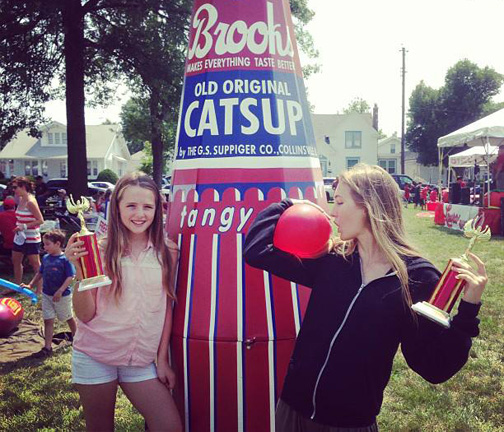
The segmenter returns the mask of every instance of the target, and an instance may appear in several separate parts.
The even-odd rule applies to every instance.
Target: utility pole
[[[401,174],[405,174],[405,81],[406,69],[405,64],[406,50],[403,46],[401,50],[402,54],[402,72],[401,70],[402,76],[402,113],[401,118],[402,122],[401,127]]]

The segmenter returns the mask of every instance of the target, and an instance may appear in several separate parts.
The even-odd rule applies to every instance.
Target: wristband
[[[27,224],[22,224],[23,231],[27,230]]]

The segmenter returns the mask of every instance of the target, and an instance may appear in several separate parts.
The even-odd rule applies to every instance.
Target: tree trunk
[[[87,167],[85,122],[84,65],[84,18],[80,0],[62,0],[62,5],[64,33],[64,51],[66,70],[66,95],[68,166],[69,191],[77,199],[81,196],[87,195]]]
[[[159,104],[159,94],[152,88],[150,98],[150,109],[151,131],[151,139],[153,162],[153,178],[159,188],[161,187],[161,181],[163,170],[163,145],[161,128],[163,117]]]

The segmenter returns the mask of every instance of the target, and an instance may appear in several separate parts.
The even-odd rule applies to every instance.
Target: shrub
[[[96,182],[97,181],[103,181],[113,183],[111,184],[116,184],[118,177],[116,173],[109,169],[104,169],[98,174]]]

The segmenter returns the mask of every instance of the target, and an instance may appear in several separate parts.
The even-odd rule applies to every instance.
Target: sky
[[[421,80],[431,87],[437,88],[442,87],[447,70],[458,61],[466,58],[482,67],[488,66],[504,74],[504,34],[503,30],[504,0],[308,0],[308,5],[316,14],[307,27],[320,54],[316,61],[321,65],[321,72],[306,79],[309,100],[317,114],[334,114],[342,111],[355,98],[362,98],[372,106],[376,103],[379,108],[379,126],[385,134],[401,133],[402,79],[401,75],[402,61],[401,47],[406,47],[406,104],[412,91]],[[120,106],[128,100],[127,89],[118,89],[116,101],[108,108],[86,109],[86,124],[99,124],[106,120],[119,121]],[[55,120],[66,123],[64,101],[55,101],[48,104],[46,113]],[[498,102],[504,101],[504,89],[494,100]],[[301,54],[302,64],[306,60]]]

